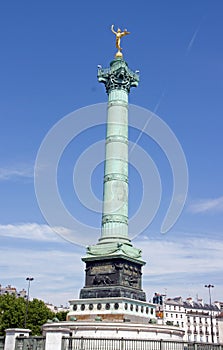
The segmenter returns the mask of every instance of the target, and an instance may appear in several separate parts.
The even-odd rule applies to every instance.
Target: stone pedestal
[[[50,326],[44,329],[43,328],[43,333],[44,333],[46,337],[45,348],[47,350],[61,350],[62,337],[65,336],[65,337],[70,335],[70,329],[68,328],[64,328],[64,325],[60,325],[60,327]]]
[[[97,320],[99,321],[116,323],[119,322],[129,322],[147,324],[151,321],[155,321],[156,315],[155,313],[156,309],[156,305],[142,301],[137,300],[135,299],[118,297],[116,298],[102,298],[82,299],[70,300],[70,310],[67,316],[67,320],[70,321],[74,320],[77,321],[93,322]]]
[[[29,333],[32,331],[28,329],[16,328],[9,328],[11,329],[6,329],[6,336],[5,341],[4,350],[13,350],[15,349],[15,345],[16,337],[21,337],[21,336],[25,337],[29,337]]]
[[[141,269],[142,264],[137,261],[132,261],[127,259],[121,258],[112,258],[108,259],[103,259],[91,261],[86,261],[86,273],[85,284],[84,288],[80,292],[80,299],[99,298],[108,298],[123,297],[135,299],[145,301],[146,297],[142,289],[142,283],[141,278],[142,274]]]
[[[48,334],[48,328],[57,330],[57,332],[60,332],[61,327],[69,328],[72,336],[82,341],[85,349],[89,348],[93,348],[97,349],[101,348],[105,348],[105,340],[108,344],[107,350],[110,348],[113,339],[123,340],[130,350],[136,350],[136,344],[131,342],[131,340],[143,340],[142,346],[139,345],[138,349],[152,348],[151,345],[156,346],[157,344],[147,344],[143,342],[146,340],[154,340],[158,341],[162,340],[181,341],[183,340],[184,331],[182,329],[175,327],[159,325],[132,323],[124,322],[126,323],[100,322],[101,321],[93,322],[80,322],[77,321],[73,322],[64,322],[52,324],[46,324],[42,327]],[[54,349],[46,347],[46,350],[62,350],[57,346],[61,344],[55,344]],[[99,341],[94,344],[95,339],[99,339]],[[179,343],[179,349],[181,349],[181,343]],[[100,343],[100,337],[102,340]],[[68,343],[69,339],[67,339]]]

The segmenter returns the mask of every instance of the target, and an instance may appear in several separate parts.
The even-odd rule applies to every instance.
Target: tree
[[[66,321],[66,318],[68,311],[61,311],[57,312],[55,316],[56,316],[56,319],[57,317],[59,321]]]
[[[0,296],[0,335],[4,335],[7,328],[24,328],[25,314],[26,312],[27,300],[21,297],[17,298],[14,294],[10,295],[9,294],[5,294]],[[49,310],[42,300],[34,299],[28,303],[28,309],[26,327],[32,331],[32,335],[41,335],[41,327],[48,319],[52,319],[55,314],[50,310]]]
[[[10,294],[5,294],[0,296],[0,335],[4,335],[4,333],[5,329],[10,328],[19,327],[23,327],[24,323],[24,318],[26,307],[26,301],[22,298],[16,298],[15,294],[9,295]]]
[[[43,324],[47,322],[48,319],[52,319],[55,315],[45,304],[43,301],[37,299],[33,299],[33,300],[29,302],[28,314],[27,319],[27,328],[31,329],[32,331],[32,335],[41,335],[41,328]]]

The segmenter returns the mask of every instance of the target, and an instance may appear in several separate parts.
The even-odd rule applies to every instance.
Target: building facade
[[[18,290],[14,287],[13,287],[10,285],[3,287],[0,283],[0,295],[10,294],[11,295],[15,295],[17,297],[21,297],[25,298],[27,297],[27,293],[25,289],[20,290],[22,291],[16,291]]]
[[[184,341],[196,342],[209,343],[219,343],[220,341],[219,319],[218,317],[221,311],[220,308],[219,303],[205,304],[201,298],[195,301],[191,298],[184,300],[180,297],[172,298],[167,298],[166,299],[164,295],[161,299],[157,299],[158,295],[156,292],[154,299],[157,305],[156,315],[161,323],[168,325],[177,327],[183,329],[185,333],[184,337]]]

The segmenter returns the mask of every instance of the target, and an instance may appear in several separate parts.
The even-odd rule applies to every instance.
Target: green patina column
[[[108,97],[107,128],[105,161],[104,184],[103,212],[102,219],[102,231],[100,243],[118,242],[129,243],[128,232],[128,96],[131,86],[138,86],[139,77],[136,74],[129,70],[126,62],[121,59],[117,59],[111,62],[109,70],[98,69],[98,80],[105,84]]]
[[[142,300],[146,300],[145,295],[141,287],[141,268],[144,263],[141,256],[141,251],[133,246],[128,235],[128,97],[131,87],[138,87],[139,75],[129,69],[120,51],[120,42],[116,42],[118,51],[115,58],[110,64],[110,68],[102,69],[99,65],[98,72],[98,81],[105,84],[106,91],[108,95],[107,122],[107,129],[105,145],[104,191],[103,198],[103,206],[101,235],[97,244],[87,247],[86,256],[82,259],[86,264],[86,273],[85,286],[80,293],[80,298],[95,298],[124,297]]]
[[[110,68],[106,69],[98,68],[98,81],[104,83],[108,97],[107,122],[107,128],[105,152],[104,189],[101,237],[96,245],[88,247],[87,255],[97,256],[104,255],[102,256],[113,254],[118,255],[123,254],[133,258],[141,259],[141,251],[133,247],[128,235],[128,96],[131,87],[137,87],[139,80],[139,76],[128,68],[128,64],[123,59],[118,57],[110,63]]]

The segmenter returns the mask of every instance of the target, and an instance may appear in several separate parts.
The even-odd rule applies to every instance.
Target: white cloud
[[[177,273],[181,274],[186,273],[196,274],[201,273],[222,272],[222,260],[223,242],[214,240],[207,238],[185,237],[174,241],[167,238],[156,240],[142,240],[137,243],[137,247],[139,246],[143,250],[145,261],[151,262],[145,266],[145,271],[152,275],[156,276],[165,274],[166,276]]]
[[[84,267],[79,253],[64,251],[58,247],[58,249],[49,249],[42,250],[39,248],[26,249],[19,247],[13,247],[9,250],[9,249],[0,248],[1,264],[1,285],[12,284],[19,290],[23,288],[27,289],[26,277],[30,276],[34,278],[30,291],[31,298],[38,298],[48,302],[52,302],[57,305],[64,304],[70,299],[78,296],[77,292],[84,282]]]
[[[64,304],[69,300],[78,297],[79,290],[84,283],[84,265],[81,261],[80,251],[85,255],[85,250],[65,241],[56,234],[48,225],[33,223],[24,223],[20,224],[16,224],[0,225],[0,237],[8,237],[7,241],[1,240],[0,253],[1,258],[0,263],[1,277],[0,284],[4,285],[13,284],[19,291],[23,288],[27,289],[26,277],[31,275],[34,279],[31,288],[31,297],[39,298],[45,301],[52,302],[57,305]],[[57,233],[59,229],[63,232],[67,230],[62,227],[57,229]]]
[[[18,165],[14,167],[1,167],[0,170],[0,181],[7,181],[14,180],[20,178],[33,178],[33,167],[31,166]]]
[[[32,240],[37,241],[46,241],[50,242],[57,241],[61,241],[60,237],[54,232],[52,228],[45,224],[29,223],[22,223],[20,224],[16,224],[0,225],[0,236],[12,237],[16,238]],[[60,227],[62,228],[57,228],[57,233],[60,229],[62,233],[63,232],[67,229]]]
[[[0,246],[0,262],[1,278],[0,282],[2,285],[11,284],[19,289],[27,288],[26,276],[34,277],[31,287],[31,297],[36,297],[57,305],[65,304],[71,299],[78,298],[79,291],[84,285],[84,263],[80,260],[85,254],[85,249],[78,247],[61,239],[46,225],[30,224],[0,226],[0,235],[4,230],[4,236],[8,237],[6,245],[3,239]],[[202,297],[207,298],[204,284],[210,283],[214,284],[213,299],[222,299],[221,292],[223,287],[222,272],[222,262],[223,240],[219,239],[214,239],[207,236],[202,237],[189,234],[174,234],[174,237],[170,235],[161,236],[151,239],[147,237],[139,236],[133,243],[136,247],[142,249],[146,264],[143,270],[143,288],[147,293],[147,300],[151,298],[154,292],[163,292],[166,288],[169,296],[181,295],[185,297],[190,295],[194,296],[198,293]],[[21,243],[14,245],[14,237],[20,237]],[[24,241],[28,237],[32,237],[30,241]]]
[[[207,298],[206,292],[204,285],[208,283],[214,284],[213,299],[217,299],[222,300],[222,290],[223,286],[222,269],[222,261],[223,241],[220,239],[211,239],[208,237],[197,237],[185,234],[184,236],[178,236],[178,238],[172,239],[166,236],[160,239],[143,240],[143,237],[134,244],[143,250],[143,257],[146,262],[144,269],[143,277],[144,281],[143,285],[145,290],[148,291],[149,300],[154,292],[159,292],[164,293],[167,288],[168,296],[175,296],[180,295],[185,298],[189,296],[196,297],[197,294],[203,298]]]
[[[193,213],[215,212],[223,212],[223,196],[218,198],[212,199],[205,199],[199,200],[192,202],[189,206],[189,211]]]

